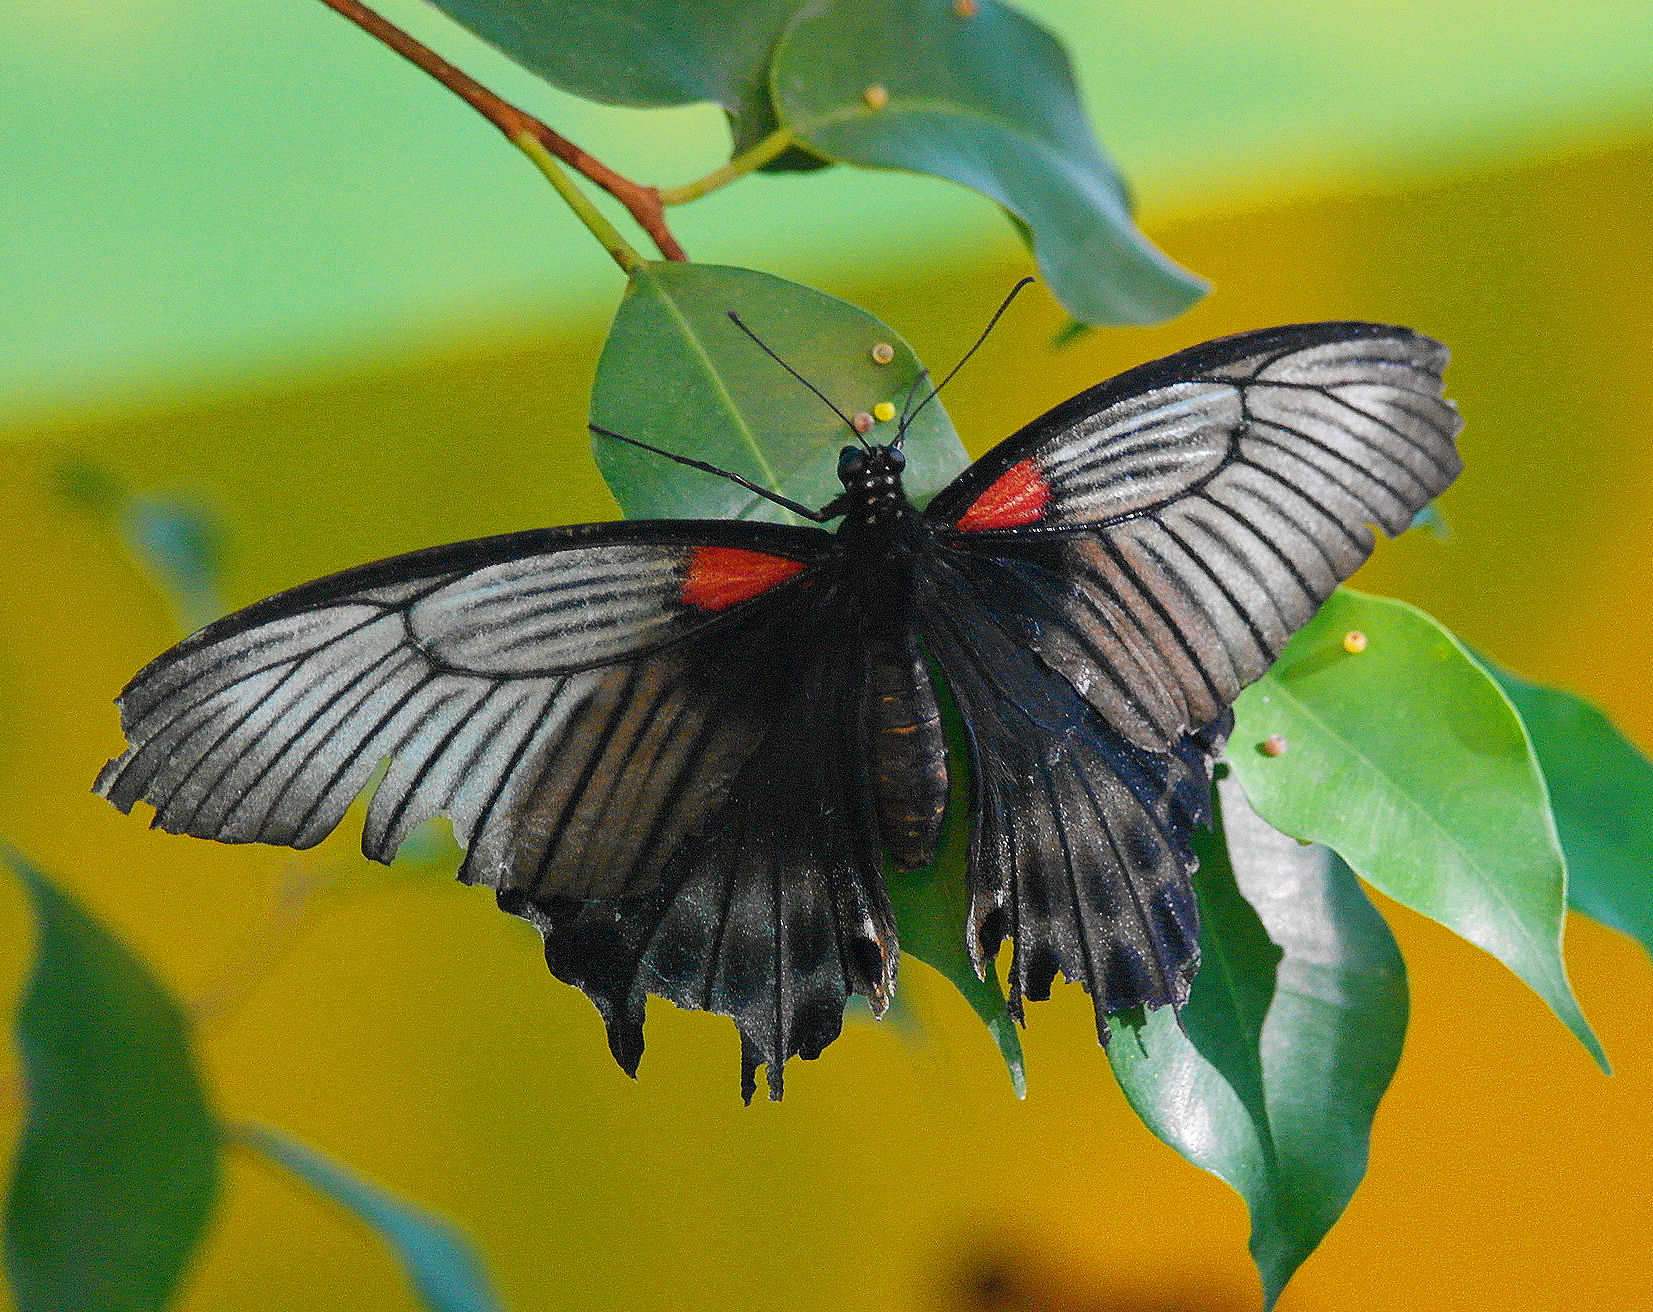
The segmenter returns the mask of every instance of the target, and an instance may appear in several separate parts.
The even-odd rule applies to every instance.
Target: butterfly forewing
[[[1024,561],[1049,581],[1044,591],[1059,611],[1028,641],[1134,743],[1165,746],[1216,717],[1277,655],[1286,640],[1374,549],[1373,523],[1395,534],[1458,473],[1458,415],[1440,393],[1445,348],[1406,329],[1359,323],[1329,323],[1270,329],[1212,342],[1129,372],[1059,406],[987,454],[933,501],[925,514],[952,543],[972,551]]]
[[[332,830],[383,760],[390,762],[370,804],[363,845],[367,855],[388,862],[409,830],[438,814],[450,816],[472,879],[502,887],[520,882],[597,895],[647,887],[678,836],[698,820],[760,737],[762,714],[750,690],[731,686],[716,658],[719,635],[807,581],[832,548],[827,534],[754,524],[592,525],[525,533],[422,552],[354,570],[279,595],[209,627],[159,658],[138,675],[120,698],[129,750],[106,767],[96,787],[120,807],[148,799],[159,828],[219,839],[311,846]],[[628,825],[606,824],[623,809]]]

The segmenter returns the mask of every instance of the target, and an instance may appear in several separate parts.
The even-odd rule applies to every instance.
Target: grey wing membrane
[[[415,553],[307,584],[217,622],[158,658],[137,675],[118,700],[129,749],[104,768],[95,789],[125,811],[140,798],[155,805],[155,827],[225,841],[311,846],[330,833],[382,765],[362,834],[365,855],[388,862],[411,829],[436,815],[447,815],[467,855],[463,878],[532,896],[545,889],[576,897],[618,896],[651,888],[675,847],[715,804],[764,733],[763,678],[740,679],[739,643],[721,636],[814,578],[832,540],[819,531],[724,523],[597,525],[529,532]],[[716,564],[753,560],[780,583],[752,599],[712,609],[685,601],[687,581],[707,543],[727,553]]]
[[[1266,671],[1289,637],[1374,550],[1373,524],[1396,535],[1458,474],[1458,414],[1441,393],[1446,348],[1409,330],[1366,323],[1324,323],[1270,329],[1204,344],[1108,381],[1053,410],[990,452],[934,500],[926,512],[949,547],[1017,563],[1020,578],[1033,578],[1023,637],[1134,744],[1163,748],[1219,716],[1241,689]]]

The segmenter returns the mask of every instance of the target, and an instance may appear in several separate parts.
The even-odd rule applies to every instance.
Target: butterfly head
[[[906,464],[905,454],[896,447],[875,445],[866,448],[847,446],[841,450],[838,465],[838,475],[845,489],[844,500],[846,513],[853,517],[872,522],[895,516],[906,503],[901,476]]]

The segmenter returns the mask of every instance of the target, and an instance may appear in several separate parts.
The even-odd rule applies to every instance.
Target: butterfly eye
[[[865,453],[857,447],[847,446],[841,450],[838,465],[838,478],[846,484],[863,472],[866,464]]]
[[[906,463],[905,453],[896,447],[886,448],[885,455],[888,467],[892,472],[899,473],[904,470]]]

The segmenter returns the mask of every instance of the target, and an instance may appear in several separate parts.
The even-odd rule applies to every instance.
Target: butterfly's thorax
[[[901,487],[901,452],[875,447],[871,451],[847,450],[840,464],[844,517],[837,534],[845,552],[850,584],[858,598],[865,672],[862,712],[882,840],[900,866],[910,869],[930,863],[938,839],[948,791],[945,742],[935,693],[911,617],[914,562],[929,530]]]

